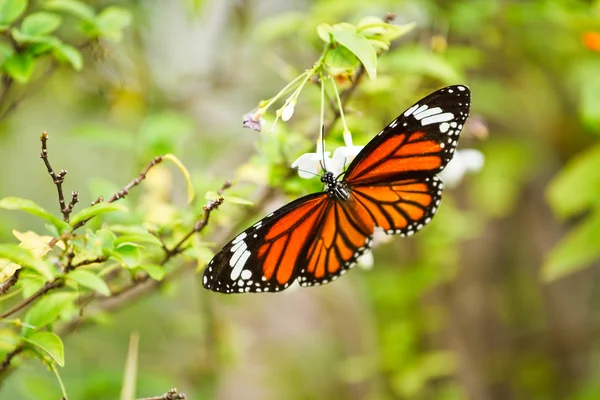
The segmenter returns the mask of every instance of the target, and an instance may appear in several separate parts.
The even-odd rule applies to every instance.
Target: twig
[[[176,388],[172,388],[168,392],[161,396],[149,397],[141,398],[137,400],[187,400],[187,396],[183,393],[178,393],[177,389]]]
[[[40,157],[43,161],[46,167],[48,172],[57,188],[60,210],[63,215],[64,221],[68,222],[70,213],[73,205],[77,202],[77,192],[73,192],[73,198],[68,207],[65,202],[64,195],[62,187],[67,171],[63,169],[57,174],[54,171],[48,159],[47,140],[50,138],[45,130],[40,137],[42,148]]]
[[[0,295],[3,295],[7,293],[9,289],[13,286],[18,282],[19,274],[21,270],[19,269],[15,271],[15,272],[12,276],[5,281],[0,283]]]
[[[114,194],[109,198],[107,202],[111,203],[123,198],[129,194],[129,190],[138,185],[146,178],[147,174],[151,168],[163,161],[163,156],[158,156],[153,159],[139,175],[120,190]],[[73,226],[73,230],[77,229],[85,224],[90,220],[88,219],[80,222]],[[99,203],[103,201],[102,195],[97,200],[91,203],[92,206]],[[51,241],[52,245],[49,244],[50,247],[56,243]]]
[[[25,347],[21,344],[11,351],[11,352],[7,353],[4,359],[0,365],[0,374],[4,373],[10,365],[13,358],[19,354],[24,351]]]
[[[48,292],[64,285],[64,281],[62,279],[58,279],[52,282],[47,282],[37,291],[29,297],[24,300],[10,309],[1,314],[0,315],[0,320],[8,317],[24,308],[31,303],[44,295]]]
[[[229,181],[226,181],[221,188],[217,191],[218,197],[204,205],[203,210],[203,215],[200,219],[196,221],[192,229],[171,249],[164,247],[165,253],[165,257],[160,265],[163,265],[174,255],[183,251],[183,244],[193,235],[203,230],[208,223],[211,212],[219,207],[224,201],[222,195],[226,189],[230,188],[233,184]]]
[[[151,168],[163,161],[163,156],[157,156],[150,162],[144,170],[140,173],[138,177],[134,179],[128,184],[119,191],[112,196],[107,202],[110,203],[125,197],[129,192],[129,190],[138,185],[145,179],[147,174]]]

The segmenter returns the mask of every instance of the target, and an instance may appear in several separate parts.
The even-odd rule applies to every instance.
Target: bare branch
[[[172,388],[168,392],[161,396],[149,397],[141,398],[137,400],[187,400],[187,396],[183,393],[178,393],[177,389],[176,388]]]
[[[64,285],[64,281],[62,279],[58,279],[53,282],[47,282],[37,291],[26,299],[21,302],[8,310],[0,314],[0,320],[8,317],[24,308],[31,303],[44,295],[48,292]]]
[[[40,157],[43,161],[49,174],[57,188],[60,210],[63,215],[64,221],[68,222],[70,213],[73,205],[77,202],[77,192],[74,192],[74,198],[68,206],[66,204],[62,187],[67,171],[63,169],[57,174],[54,171],[48,159],[47,142],[49,138],[48,134],[45,131],[41,134],[40,138],[42,145],[42,149]]]

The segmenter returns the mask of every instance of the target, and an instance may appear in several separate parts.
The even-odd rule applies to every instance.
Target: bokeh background
[[[104,41],[84,52],[86,65],[80,73],[62,65],[0,120],[0,196],[28,197],[49,209],[57,209],[55,189],[39,159],[39,133],[48,131],[52,165],[68,170],[66,191],[79,190],[83,205],[124,186],[155,155],[172,152],[189,168],[198,193],[217,190],[225,179],[238,179],[235,195],[260,202],[254,207],[226,203],[215,215],[202,240],[220,245],[237,226],[248,224],[292,198],[314,189],[314,184],[288,175],[272,166],[307,151],[318,135],[319,87],[307,86],[290,122],[259,134],[240,128],[243,115],[314,63],[323,48],[315,26],[395,13],[397,23],[417,22],[417,27],[381,56],[377,81],[363,80],[348,105],[348,120],[357,144],[363,144],[401,111],[427,93],[448,84],[464,83],[472,89],[472,124],[467,127],[458,148],[478,148],[485,156],[485,167],[448,191],[433,223],[414,237],[381,243],[374,251],[374,266],[371,270],[356,269],[331,285],[270,295],[224,296],[202,290],[201,275],[187,275],[72,330],[64,336],[66,364],[61,373],[71,399],[118,399],[130,334],[139,332],[138,396],[153,396],[175,386],[191,399],[579,399],[600,399],[598,336],[600,225],[598,214],[600,183],[600,37],[600,1],[573,0],[487,1],[228,0],[88,1],[98,9],[114,3],[131,9],[134,18],[121,43]],[[59,399],[61,393],[53,375],[33,360],[21,365],[1,383],[1,399]],[[185,206],[185,184],[176,170],[167,168],[128,197],[128,206],[152,212],[156,196],[168,198],[165,215]],[[43,230],[38,221],[23,214],[1,211],[0,234],[3,241],[15,241],[10,231]],[[342,143],[340,125],[329,134],[328,146]]]

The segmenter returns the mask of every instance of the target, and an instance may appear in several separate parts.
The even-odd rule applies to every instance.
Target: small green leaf
[[[377,69],[377,54],[367,38],[361,34],[344,29],[342,30],[334,29],[331,33],[335,40],[340,44],[352,52],[361,62],[370,78],[371,79],[376,79]]]
[[[164,267],[157,265],[149,264],[147,265],[141,265],[136,268],[145,271],[153,280],[160,281],[164,278],[165,272],[165,271]]]
[[[101,214],[118,211],[123,212],[127,211],[127,207],[114,203],[100,203],[84,209],[72,216],[71,221],[71,226],[75,226],[79,223],[87,220]]]
[[[542,278],[546,281],[552,281],[584,268],[600,257],[600,211],[596,211],[585,220],[568,232],[550,252],[542,268]]]
[[[64,367],[64,346],[60,337],[52,332],[35,332],[23,339],[26,341],[36,346],[46,352],[59,366]]]
[[[60,26],[62,19],[60,16],[54,13],[46,12],[34,12],[25,17],[21,25],[21,31],[25,34],[34,36],[47,35],[55,31]]]
[[[31,252],[16,245],[12,244],[0,244],[0,258],[5,258],[23,267],[27,267],[33,269],[48,280],[52,280],[54,277],[49,265],[44,261],[33,256]]]
[[[115,41],[122,41],[123,29],[130,25],[132,17],[131,12],[126,8],[115,6],[109,6],[103,10],[97,15],[95,23],[100,36],[107,39]]]
[[[552,180],[547,188],[546,195],[548,201],[554,210],[559,216],[566,217],[575,215],[584,211],[590,207],[598,203],[600,196],[600,145],[596,145],[588,150],[581,153],[572,158],[568,163]]]
[[[27,83],[30,79],[33,72],[34,66],[34,59],[32,55],[28,53],[14,53],[11,57],[7,58],[3,66],[4,70],[17,82],[23,84]]]
[[[25,10],[27,6],[27,0],[0,0],[0,25],[7,25],[11,23],[21,15]]]
[[[19,210],[42,218],[52,224],[61,233],[69,229],[69,224],[57,217],[40,206],[36,203],[28,199],[13,197],[7,197],[0,200],[0,208],[11,210]]]
[[[83,67],[83,58],[80,51],[74,47],[63,43],[57,43],[54,47],[54,54],[57,59],[61,61],[65,61],[69,63],[76,71],[80,71]]]
[[[121,245],[125,243],[140,244],[153,244],[158,246],[162,245],[161,241],[155,236],[147,232],[141,234],[136,234],[122,235],[117,238],[114,243],[117,248]]]
[[[79,1],[73,0],[50,0],[43,3],[43,6],[47,9],[64,12],[72,15],[84,20],[93,20],[95,13],[94,9],[90,6],[86,4]]]
[[[24,322],[34,326],[38,329],[55,321],[63,310],[63,309],[68,308],[77,297],[78,293],[66,292],[61,292],[59,293],[51,293],[42,298],[28,310],[24,318]],[[34,331],[30,328],[23,326],[22,333],[24,337],[27,337]]]
[[[326,43],[330,43],[331,38],[330,34],[333,29],[331,25],[324,23],[318,25],[316,29],[317,31],[318,36]]]
[[[12,46],[5,42],[0,42],[0,65],[3,64],[6,59],[14,54],[14,50]]]
[[[77,269],[77,270],[70,272],[67,276],[68,279],[72,280],[82,286],[93,290],[105,296],[110,296],[111,292],[104,280],[103,280],[95,274],[87,270]]]

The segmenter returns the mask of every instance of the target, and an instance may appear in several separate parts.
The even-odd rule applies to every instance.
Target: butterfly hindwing
[[[367,214],[361,215],[357,213],[358,210],[336,200],[331,202],[326,211],[318,230],[314,234],[312,241],[306,254],[306,262],[305,267],[301,269],[299,276],[299,282],[301,286],[309,286],[329,283],[345,273],[349,269],[353,267],[360,256],[371,247],[374,224]]]
[[[398,234],[402,236],[409,236],[420,230],[423,226],[429,223],[435,214],[440,203],[443,184],[437,176],[417,177],[385,184],[366,186],[356,186],[352,192],[358,208],[364,208],[377,226],[381,228],[388,234]]]
[[[469,114],[470,104],[470,90],[465,85],[456,85],[441,89],[425,97],[402,113],[365,146],[349,166],[343,179],[351,186],[364,185],[376,183],[387,183],[411,178],[420,173],[430,176],[441,171],[453,156],[461,130]]]

